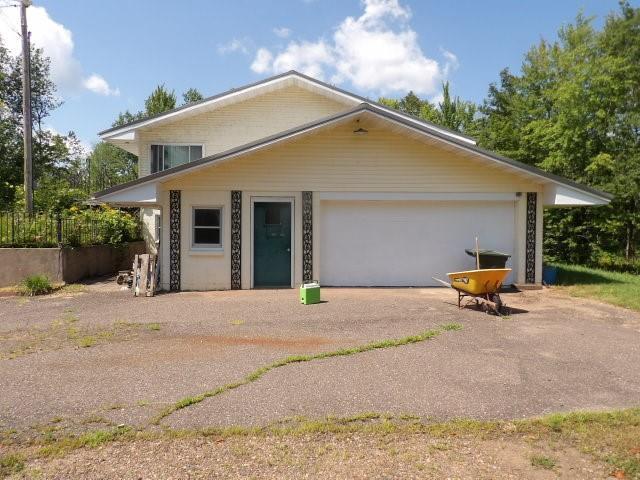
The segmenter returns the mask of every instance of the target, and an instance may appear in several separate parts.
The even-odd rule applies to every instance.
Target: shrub
[[[119,211],[107,206],[102,206],[100,210],[94,214],[96,219],[100,221],[102,225],[102,234],[104,243],[113,245],[117,245],[135,240],[139,237],[139,223],[133,215]]]
[[[625,257],[605,252],[598,252],[594,257],[590,266],[603,269],[605,270],[614,271],[625,273],[640,274],[640,258],[636,258],[626,259]]]
[[[50,281],[48,277],[44,275],[32,275],[25,278],[21,283],[20,288],[23,294],[31,296],[45,294],[52,290],[52,286]]]

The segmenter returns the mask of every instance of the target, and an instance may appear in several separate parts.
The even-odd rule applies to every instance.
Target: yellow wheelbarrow
[[[451,283],[446,282],[442,280],[434,278],[437,281],[456,290],[458,294],[458,308],[464,308],[473,303],[481,307],[483,311],[500,315],[505,312],[505,307],[498,293],[510,271],[511,273],[511,268],[502,268],[500,269],[484,269],[456,272],[447,274]],[[463,304],[463,299],[468,296],[468,301]]]

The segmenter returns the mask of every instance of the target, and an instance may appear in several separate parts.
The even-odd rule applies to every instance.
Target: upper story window
[[[163,145],[151,145],[151,173],[154,173],[202,158],[203,154],[203,145],[177,145],[165,144]]]

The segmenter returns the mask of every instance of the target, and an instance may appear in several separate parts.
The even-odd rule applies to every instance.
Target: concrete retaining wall
[[[61,282],[72,283],[84,278],[109,274],[117,271],[131,268],[135,254],[145,253],[146,249],[144,240],[120,246],[101,245],[73,248],[0,248],[0,287],[13,285],[17,284],[29,275],[42,274],[46,275],[54,282]]]

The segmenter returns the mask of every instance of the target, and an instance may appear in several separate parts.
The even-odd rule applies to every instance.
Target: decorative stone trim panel
[[[303,272],[303,281],[308,282],[313,280],[313,196],[313,192],[305,191],[302,194],[302,260]]]
[[[170,270],[169,268],[170,291],[180,291],[181,270],[180,272],[181,248],[181,190],[170,190],[169,229],[169,256]]]
[[[241,223],[242,201],[242,191],[232,191],[231,194],[231,289],[236,290],[241,289]]]
[[[536,243],[536,232],[537,196],[536,192],[527,192],[526,217],[526,235],[525,278],[526,283],[535,283]]]

